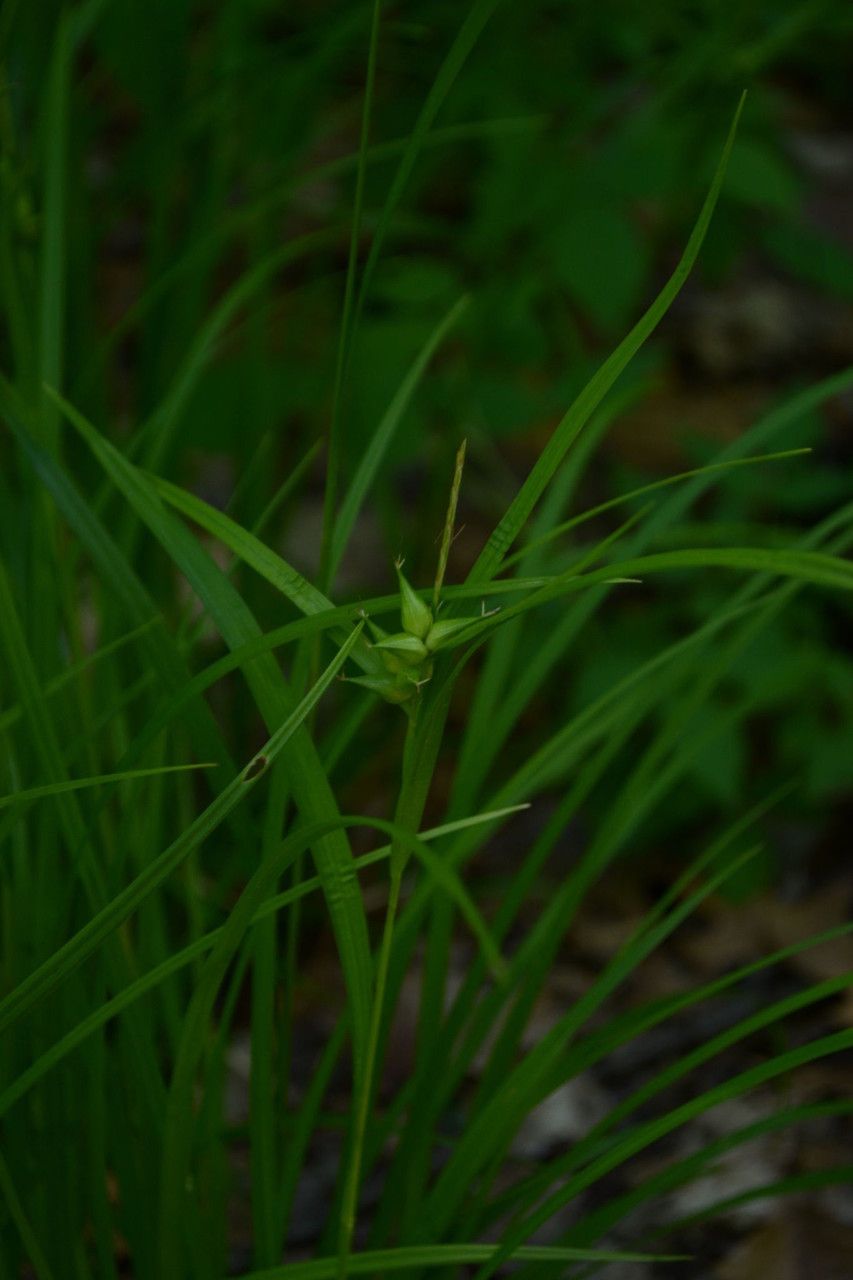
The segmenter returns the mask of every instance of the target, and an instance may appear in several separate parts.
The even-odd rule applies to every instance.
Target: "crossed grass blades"
[[[244,1280],[289,1280],[473,1266],[482,1280],[511,1258],[525,1276],[586,1274],[609,1259],[648,1256],[608,1247],[623,1218],[639,1204],[701,1174],[725,1149],[850,1104],[789,1107],[672,1165],[657,1178],[577,1216],[564,1240],[547,1248],[528,1243],[538,1229],[615,1168],[714,1105],[853,1045],[853,1032],[837,1032],[784,1051],[673,1108],[671,1085],[730,1046],[846,989],[850,976],[815,984],[744,1019],[647,1080],[573,1147],[508,1180],[513,1137],[542,1099],[630,1039],[848,927],[804,941],[705,985],[601,1020],[606,1002],[639,964],[760,848],[752,830],[779,797],[764,798],[700,850],[586,992],[532,1049],[521,1048],[531,1011],[587,890],[623,852],[644,819],[671,794],[702,744],[751,711],[746,703],[696,729],[697,715],[738,657],[806,585],[851,590],[852,504],[784,550],[747,546],[648,551],[731,468],[792,460],[771,446],[778,433],[853,381],[850,370],[800,394],[756,424],[709,466],[610,501],[635,513],[572,561],[564,535],[600,510],[562,519],[585,459],[577,436],[600,437],[618,406],[614,383],[670,305],[697,256],[719,194],[737,120],[684,255],[659,297],[569,408],[463,584],[444,585],[463,461],[460,453],[432,592],[415,591],[400,569],[396,594],[336,606],[328,594],[358,515],[429,361],[466,306],[460,298],[426,340],[342,496],[341,399],[359,313],[396,207],[441,103],[494,6],[481,0],[470,11],[404,147],[362,271],[357,260],[380,7],[374,7],[357,195],[337,368],[320,578],[310,584],[260,538],[268,511],[250,528],[155,474],[180,413],[228,322],[286,257],[311,248],[291,245],[241,278],[212,313],[159,406],[123,453],[61,394],[67,157],[63,144],[72,54],[99,8],[86,4],[61,20],[50,77],[38,332],[18,329],[29,376],[0,381],[0,410],[20,460],[25,521],[5,517],[0,601],[6,794],[0,803],[3,909],[0,1275],[69,1276],[212,1280],[229,1272],[227,1223],[237,1144],[248,1145],[253,1258]],[[558,727],[514,773],[502,768],[501,751],[523,712],[616,589],[638,590],[653,575],[711,569],[737,574],[728,603]],[[303,1096],[288,1093],[304,899],[320,893],[335,939],[346,1000]],[[313,1138],[340,1127],[325,1107],[333,1077],[348,1059],[352,1090],[338,1179],[314,1260],[281,1263]],[[404,730],[392,820],[340,813],[341,766],[368,718],[384,715],[391,735]],[[546,791],[559,796],[555,814],[519,861],[493,918],[485,919],[463,874],[494,830]],[[607,815],[532,927],[508,955],[506,941],[565,826],[595,791],[608,795]],[[483,647],[447,813],[439,828],[421,828],[458,674]],[[393,1010],[420,951],[422,975],[417,1052],[412,1073],[389,1098],[379,1093]],[[239,764],[203,694],[236,670],[267,730],[267,742]],[[198,625],[138,570],[153,538],[190,587],[229,652],[200,667]],[[234,1134],[223,1121],[226,1054],[248,976],[252,1062],[248,1130]],[[238,562],[274,586],[303,616],[265,633],[232,578]],[[372,864],[388,866],[386,920],[377,941],[371,936],[358,874]],[[447,973],[458,913],[477,950],[461,985],[450,999]],[[71,475],[72,441],[83,443],[104,474],[102,491],[88,498]],[[559,604],[549,644],[531,649],[525,628],[537,609]],[[92,596],[103,644],[88,653],[81,632],[80,583]],[[347,833],[361,825],[387,842],[355,859]],[[232,564],[221,568],[189,523],[228,550]],[[378,1202],[360,1211],[362,1187],[380,1171]],[[125,523],[111,529],[103,505],[118,493]],[[335,691],[331,722],[314,718],[319,700]],[[293,500],[306,468],[300,466],[277,500]],[[612,763],[636,742],[630,769],[614,774]],[[658,504],[636,510],[635,498],[660,490]],[[286,679],[274,651],[284,648],[291,658]],[[465,1118],[458,1133],[446,1129],[452,1111]]]

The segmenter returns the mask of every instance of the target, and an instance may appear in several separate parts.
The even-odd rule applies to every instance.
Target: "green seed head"
[[[469,618],[441,621],[434,623],[425,639],[426,647],[430,652],[434,652],[444,647],[450,647],[451,643],[462,633],[468,631],[479,618]]]
[[[427,658],[428,652],[423,640],[414,635],[402,632],[383,638],[372,647],[382,651],[383,658],[387,655],[402,662],[408,666],[418,666]]]

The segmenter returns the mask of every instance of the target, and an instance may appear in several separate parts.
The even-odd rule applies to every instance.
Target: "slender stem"
[[[320,586],[328,589],[339,483],[342,407],[342,399],[351,350],[358,254],[361,229],[365,179],[377,56],[378,34],[380,23],[380,0],[374,0],[372,16],[353,214],[343,311],[336,363],[329,434],[324,502],[320,574]]]
[[[367,1128],[374,1091],[378,1054],[396,918],[399,904],[403,871],[406,864],[406,851],[395,838],[391,845],[389,894],[380,946],[376,964],[371,1019],[363,1071],[355,1083],[357,1098],[349,1160],[343,1192],[339,1233],[337,1280],[346,1280],[354,1231]],[[411,766],[420,717],[415,709],[408,722],[403,755],[402,780],[395,810],[395,822],[406,830],[417,830],[422,808],[420,788]]]
[[[437,614],[450,548],[453,540],[455,520],[467,445],[467,441],[463,440],[456,454],[455,467],[438,560],[433,596],[433,611]]]
[[[338,1280],[346,1280],[355,1224],[357,1204],[367,1125],[370,1113],[377,1054],[392,947],[394,928],[399,901],[403,866],[398,862],[391,870],[389,895],[375,977],[374,995],[366,1058],[357,1105],[349,1164],[343,1193],[338,1251]]]

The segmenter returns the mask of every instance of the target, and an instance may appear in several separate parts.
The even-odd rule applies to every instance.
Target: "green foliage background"
[[[394,558],[418,586],[430,582],[458,445],[469,440],[449,582],[461,584],[565,410],[664,285],[696,220],[741,90],[749,92],[719,203],[690,284],[593,418],[532,531],[673,473],[712,463],[763,415],[797,405],[780,428],[759,429],[752,452],[810,447],[812,455],[719,473],[694,506],[646,509],[647,493],[577,529],[525,564],[558,575],[628,518],[649,521],[625,556],[736,544],[775,551],[795,544],[850,499],[853,243],[840,212],[849,207],[851,7],[835,1],[720,3],[387,3],[380,21],[363,188],[357,176],[373,5],[346,0],[283,5],[265,0],[92,0],[77,4],[8,0],[0,13],[0,284],[2,288],[0,532],[4,613],[2,832],[8,850],[3,995],[13,1002],[46,964],[198,817],[205,785],[193,776],[153,781],[137,824],[106,799],[62,799],[43,825],[23,823],[37,795],[11,802],[12,793],[143,765],[157,771],[187,760],[248,761],[290,707],[261,659],[251,700],[231,673],[162,745],[156,725],[194,673],[252,638],[254,625],[158,499],[187,513],[265,632],[291,624],[300,647],[287,675],[303,693],[326,667],[300,619],[318,610],[274,583],[282,564],[265,559],[258,576],[231,562],[237,534],[168,489],[168,480],[224,509],[342,605],[395,592]],[[710,865],[732,899],[833,874],[845,845],[853,748],[850,594],[806,591],[736,655],[681,727],[687,764],[665,803],[641,812],[623,855],[682,871],[688,847],[793,781],[771,813],[757,815],[765,851],[732,871],[725,841]],[[473,816],[566,722],[731,605],[731,581],[687,562],[678,572],[615,590],[566,633],[567,601],[557,595],[513,626],[511,679],[480,653],[457,685],[427,818]],[[126,1104],[120,1084],[97,1106],[115,1045],[99,1039],[86,1060],[87,1105],[102,1127],[86,1147],[70,1071],[7,1120],[11,1151],[28,1152],[19,1170],[1,1166],[9,1240],[0,1261],[15,1276],[31,1230],[58,1207],[59,1240],[76,1240],[73,1275],[110,1274],[111,1212],[101,1186],[108,1116]],[[223,924],[288,812],[286,773],[272,771],[267,808],[253,797],[165,899],[141,904],[137,955],[119,929],[105,960],[37,1009],[25,1043],[7,1050],[10,1084],[55,1038],[145,971],[177,954],[176,919],[194,941]],[[188,979],[171,977],[156,1008],[122,1020],[117,1058],[140,1064],[128,1135],[163,1112],[168,1141],[184,1142],[175,1097],[189,1104],[194,1068],[185,1027],[216,1038],[198,993],[199,960]],[[351,702],[336,685],[318,709],[300,702],[343,812],[392,813],[404,724],[397,708]],[[383,423],[388,434],[349,546],[335,574],[321,560],[327,459],[336,467],[339,500],[359,476]],[[656,697],[604,744],[619,780],[679,717],[685,689],[662,678]],[[159,1273],[146,1228],[158,1154],[126,1152],[115,1176],[141,1200],[122,1220],[141,1278]],[[278,1243],[266,1194],[275,1160],[254,1122],[254,1263],[272,1266]],[[213,1102],[195,1139],[200,1201],[223,1205],[226,1173]],[[425,930],[434,962],[425,1010],[440,1011],[450,920],[438,910]],[[48,1163],[56,1132],[86,1149],[92,1197]],[[742,319],[723,335],[735,357],[721,367],[696,335],[716,305]],[[616,793],[596,783],[579,803],[581,838],[607,827]],[[259,934],[254,987],[274,1001],[273,932]],[[430,1147],[411,1137],[414,1205],[428,1181]],[[219,1246],[195,1234],[194,1275],[215,1275]],[[40,1278],[58,1274],[63,1245],[30,1254]],[[251,1016],[255,1045],[274,1035],[259,998]],[[513,1057],[511,1039],[492,1064],[483,1097],[495,1082]],[[219,1086],[225,1030],[210,1052],[212,1097]],[[234,976],[222,1020],[226,1031],[242,987]],[[378,1159],[382,1130],[368,1131],[365,1162]],[[292,836],[295,885],[306,848]],[[450,1214],[443,1183],[427,1203]],[[298,922],[287,941],[289,965],[299,952]],[[92,651],[111,655],[91,683]],[[161,1069],[176,1064],[168,1106]],[[275,1067],[284,1073],[291,1045],[280,1043]],[[828,178],[819,158],[843,154]],[[548,803],[565,801],[557,774]],[[803,388],[838,374],[813,397]]]
[[[544,432],[656,287],[690,221],[714,165],[720,126],[741,88],[751,95],[695,287],[718,291],[750,271],[807,286],[814,296],[852,301],[851,245],[809,216],[815,183],[790,150],[792,129],[841,129],[850,111],[844,58],[852,22],[845,6],[836,3],[635,5],[612,0],[597,6],[550,3],[485,6],[494,9],[435,122],[431,139],[405,187],[366,298],[353,352],[343,413],[345,471],[352,469],[411,360],[442,312],[464,291],[472,296],[467,316],[422,386],[384,465],[375,509],[383,525],[375,583],[400,550],[422,569],[440,520],[441,491],[460,435],[473,440],[467,518],[486,526],[511,486],[508,469]],[[323,231],[280,270],[273,266],[216,340],[199,378],[172,410],[160,469],[191,482],[214,455],[225,494],[263,450],[242,491],[244,509],[260,510],[280,478],[323,433],[329,416],[370,8],[350,1],[291,7],[265,3],[113,0],[80,8],[74,16],[84,35],[70,74],[66,157],[56,180],[67,234],[56,361],[72,400],[128,440],[175,379],[214,302],[242,272],[265,263],[291,238]],[[24,381],[36,385],[37,247],[44,228],[50,178],[37,159],[57,144],[46,96],[59,5],[6,5],[4,190],[8,238],[22,257],[6,357]],[[732,674],[736,693],[765,665],[776,673],[764,696],[762,750],[777,777],[796,771],[807,780],[812,822],[847,782],[842,760],[849,754],[851,694],[849,671],[830,656],[824,614],[792,619],[767,640],[778,660]],[[394,168],[394,143],[410,131],[461,19],[457,4],[390,5],[382,25],[365,202],[365,242]],[[809,473],[733,478],[721,486],[707,513],[730,525],[807,523],[845,494],[848,481],[818,419],[791,426],[791,441],[817,448]],[[682,627],[698,606],[698,586],[686,584],[687,599],[631,609],[631,627],[591,636],[564,687],[569,706]],[[757,752],[739,737],[700,761],[686,812],[739,799]],[[658,422],[649,453],[670,460],[674,444],[693,462],[712,452],[674,420]],[[677,325],[670,325],[630,376],[638,382],[671,375]],[[595,466],[588,492],[642,479],[631,448]],[[762,381],[765,399],[814,372],[812,356],[796,353]],[[774,728],[774,715],[797,705],[796,731]]]

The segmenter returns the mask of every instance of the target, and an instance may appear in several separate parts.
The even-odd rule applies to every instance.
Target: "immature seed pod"
[[[372,619],[365,616],[368,627],[376,642],[382,641],[387,638],[388,634],[381,626]]]
[[[373,645],[374,649],[382,650],[383,655],[388,654],[400,659],[409,666],[419,666],[429,654],[423,640],[414,635],[402,632],[384,638]]]
[[[386,677],[349,677],[347,682],[364,687],[378,694],[391,703],[400,704],[410,699],[416,691],[416,685],[403,677],[395,677],[390,675]]]
[[[423,640],[429,631],[433,621],[432,612],[426,604],[415,592],[402,573],[400,561],[396,566],[400,588],[401,600],[401,617],[403,629],[411,635]]]
[[[434,652],[447,645],[461,633],[468,630],[474,624],[480,620],[476,617],[434,622],[424,641],[429,652]]]

